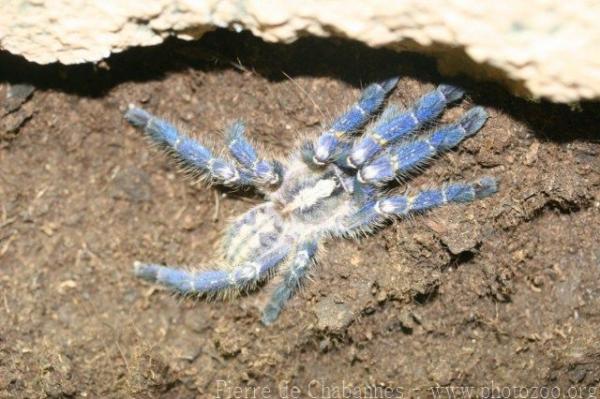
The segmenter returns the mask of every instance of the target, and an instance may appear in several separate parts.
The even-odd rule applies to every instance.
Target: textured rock
[[[153,0],[141,2],[130,0],[104,0],[100,2],[88,2],[81,0],[17,0],[3,3],[0,15],[0,47],[42,64],[58,61],[67,64],[99,60],[129,47],[158,44],[171,34],[186,39],[198,38],[206,31],[219,27],[248,30],[268,41],[289,42],[308,34],[326,37],[335,36],[354,39],[372,46],[384,46],[400,50],[408,49],[437,54],[441,61],[439,69],[448,74],[465,72],[480,78],[500,81],[520,95],[547,98],[554,101],[563,102],[600,98],[600,25],[596,23],[600,10],[600,2],[593,0],[550,1],[544,0],[515,0],[493,1],[461,0],[408,0],[400,1],[378,0],[351,2],[340,0],[202,0]]]

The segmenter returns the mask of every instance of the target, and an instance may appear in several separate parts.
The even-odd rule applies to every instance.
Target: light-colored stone
[[[151,0],[144,1],[124,0],[86,1],[82,0],[9,0],[3,2],[0,11],[0,47],[33,61],[44,64],[58,61],[65,64],[97,61],[133,46],[156,45],[172,34],[184,39],[194,39],[217,27],[248,30],[268,41],[289,43],[304,35],[345,37],[363,42],[371,46],[383,46],[401,50],[408,49],[434,54],[439,57],[441,71],[448,74],[465,73],[484,79],[500,81],[517,94],[561,102],[600,98],[600,26],[597,22],[600,12],[600,3],[596,0],[494,0],[367,0],[363,1],[325,0]]]

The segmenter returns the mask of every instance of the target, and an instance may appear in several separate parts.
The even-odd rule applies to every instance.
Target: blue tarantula
[[[377,119],[370,121],[377,114],[387,95],[396,85],[398,77],[367,86],[356,102],[314,141],[306,141],[288,159],[280,161],[261,159],[244,134],[244,125],[237,121],[228,130],[227,145],[234,162],[215,155],[197,141],[181,133],[171,124],[139,108],[131,107],[124,116],[134,126],[140,128],[155,142],[170,150],[186,165],[218,184],[233,187],[252,186],[265,196],[265,202],[256,206],[232,222],[223,241],[223,264],[212,268],[191,269],[135,262],[135,274],[142,279],[162,284],[181,294],[205,294],[211,296],[225,293],[239,293],[255,288],[258,283],[269,278],[277,268],[283,269],[283,274],[263,312],[262,322],[267,325],[276,320],[285,304],[290,299],[310,270],[321,241],[330,237],[350,237],[370,232],[385,221],[449,203],[468,202],[491,195],[497,190],[495,178],[483,177],[473,182],[449,184],[439,188],[423,190],[412,195],[390,195],[385,188],[395,179],[417,169],[434,156],[457,145],[464,139],[476,133],[484,124],[488,116],[482,107],[473,107],[454,123],[426,131],[439,116],[447,105],[460,99],[464,91],[454,86],[442,85],[421,97],[410,109],[402,110],[393,105],[386,107]]]

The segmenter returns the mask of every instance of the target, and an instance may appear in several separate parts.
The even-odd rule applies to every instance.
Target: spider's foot
[[[146,264],[141,262],[135,261],[133,267],[134,265],[134,275],[137,277],[150,282],[156,282],[158,277],[158,273],[160,269],[160,266],[151,264]]]
[[[381,82],[379,84],[383,89],[386,92],[388,92],[395,88],[400,78],[396,76]]]
[[[130,105],[128,111],[124,115],[125,118],[132,126],[144,128],[152,117],[152,115],[146,111],[140,108],[137,108],[131,104]]]
[[[495,178],[488,176],[486,176],[470,183],[456,183],[448,186],[445,191],[446,201],[449,202],[470,202],[477,199],[481,199],[490,196],[498,191],[497,182]]]
[[[441,93],[442,93],[445,98],[447,102],[453,102],[459,100],[464,95],[464,91],[460,88],[455,86],[443,84],[442,84],[438,86],[437,90]]]
[[[497,182],[495,178],[488,176],[484,176],[480,180],[473,183],[473,187],[475,194],[475,198],[484,198],[490,196],[498,191]]]

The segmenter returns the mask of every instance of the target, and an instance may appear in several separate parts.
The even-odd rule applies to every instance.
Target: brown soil
[[[597,398],[600,379],[600,146],[600,106],[591,103],[571,108],[513,98],[493,85],[459,80],[471,97],[446,115],[453,119],[472,103],[484,104],[492,116],[483,130],[457,150],[440,158],[409,184],[414,187],[486,175],[497,175],[502,187],[496,196],[470,204],[439,209],[410,221],[396,222],[364,240],[330,242],[312,281],[291,301],[276,324],[267,328],[259,324],[260,310],[271,288],[227,303],[183,300],[134,278],[131,265],[136,259],[190,265],[209,262],[226,221],[260,201],[256,196],[207,187],[185,178],[166,157],[150,147],[140,134],[122,121],[128,103],[137,103],[190,129],[204,141],[221,142],[221,128],[238,117],[246,120],[251,137],[277,155],[291,151],[296,138],[315,134],[369,82],[399,73],[403,77],[391,100],[407,104],[440,82],[433,60],[418,55],[368,49],[354,43],[304,39],[290,46],[266,44],[247,36],[217,30],[196,43],[171,42],[159,48],[133,50],[95,66],[35,66],[7,54],[0,55],[1,99],[20,82],[34,85],[33,95],[6,101],[0,115],[0,323],[0,397],[286,397],[363,397],[452,396],[450,388],[475,387],[476,391],[454,392],[454,396],[538,397]]]

